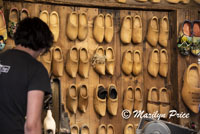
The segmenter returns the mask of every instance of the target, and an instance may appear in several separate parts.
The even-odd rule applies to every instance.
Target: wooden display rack
[[[61,82],[62,96],[62,101],[66,106],[66,91],[70,84],[75,84],[78,86],[81,84],[87,84],[89,91],[89,104],[86,113],[77,112],[76,114],[70,114],[70,124],[77,124],[80,128],[84,123],[89,126],[91,134],[95,133],[99,125],[103,123],[107,125],[112,124],[114,125],[116,134],[122,134],[124,128],[127,123],[131,123],[137,125],[140,119],[133,118],[132,116],[127,120],[123,119],[121,115],[122,110],[123,92],[128,86],[133,86],[133,88],[140,85],[143,90],[144,100],[144,109],[146,112],[147,94],[149,89],[154,86],[158,88],[165,87],[171,91],[171,109],[177,110],[179,112],[190,113],[190,119],[184,119],[174,118],[169,121],[185,126],[191,121],[195,122],[198,127],[200,126],[200,114],[193,114],[184,104],[181,97],[182,81],[184,72],[188,65],[194,62],[197,63],[197,58],[191,55],[185,56],[180,55],[177,48],[177,37],[180,25],[186,20],[194,21],[200,19],[200,5],[197,5],[193,0],[188,4],[168,4],[165,0],[161,0],[161,4],[153,4],[150,2],[140,3],[133,0],[127,0],[127,4],[122,4],[118,3],[114,0],[57,0],[53,1],[47,0],[31,0],[14,2],[14,0],[4,0],[4,9],[8,15],[9,10],[12,7],[17,7],[18,9],[27,8],[30,12],[31,16],[39,16],[40,11],[46,10],[50,13],[53,11],[57,11],[60,16],[60,33],[58,42],[53,45],[58,45],[62,48],[65,62],[66,60],[66,55],[71,46],[75,45],[79,48],[82,46],[88,47],[90,59],[92,57],[97,46],[100,45],[105,49],[109,46],[113,47],[115,52],[115,58],[116,62],[115,73],[113,77],[108,75],[100,76],[93,70],[92,66],[90,66],[89,77],[88,79],[82,79],[79,75],[74,79],[70,78],[64,71],[64,76],[60,78]],[[147,71],[147,67],[149,55],[153,48],[147,43],[146,38],[147,29],[149,21],[153,16],[157,16],[160,20],[165,15],[169,17],[170,33],[168,45],[167,49],[169,57],[169,72],[167,78],[163,78],[160,76],[154,78],[149,75]],[[117,116],[112,116],[107,113],[104,117],[100,117],[94,110],[93,103],[93,92],[99,82],[106,87],[113,82],[117,87],[119,102],[118,112]],[[80,42],[79,40],[71,41],[66,37],[65,31],[67,15],[73,11],[80,12],[84,11],[88,14],[89,31],[88,36],[85,41]],[[136,45],[131,43],[125,46],[120,40],[120,29],[122,20],[124,16],[129,15],[133,16],[137,14],[141,16],[143,23],[143,43]],[[102,14],[111,13],[114,17],[114,37],[112,42],[99,44],[94,40],[92,32],[94,18],[100,13],[104,13]],[[126,76],[121,70],[122,57],[125,50],[129,48],[132,47],[134,51],[137,49],[141,51],[143,55],[143,73],[136,77],[132,75]],[[8,39],[7,44],[14,44],[13,40]],[[161,48],[158,44],[157,47],[160,51]]]

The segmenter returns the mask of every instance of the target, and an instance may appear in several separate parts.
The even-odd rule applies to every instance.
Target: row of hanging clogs
[[[167,77],[168,71],[168,53],[166,49],[161,49],[160,51],[157,49],[153,49],[151,53],[150,54],[148,63],[148,67],[147,68],[150,75],[154,77],[157,77],[158,73],[163,77]],[[130,48],[124,52],[122,60],[122,70],[126,75],[130,75],[132,73],[136,76],[140,74],[142,71],[142,55],[139,49],[134,51]]]
[[[78,72],[80,76],[84,78],[88,78],[89,76],[89,72],[90,60],[88,50],[86,47],[81,47],[79,50],[76,46],[72,46],[68,52],[67,55],[66,63],[64,63],[63,53],[61,47],[57,46],[54,46],[48,50],[48,52],[42,55],[37,59],[42,62],[45,67],[50,75],[51,73],[55,76],[59,77],[63,76],[64,64],[66,64],[65,69],[67,73],[70,77],[75,78]],[[92,63],[91,63],[93,67],[96,72],[104,76],[106,71],[108,74],[112,75],[114,74],[115,62],[115,55],[112,47],[107,47],[107,48],[104,53],[104,49],[102,46],[98,46],[100,47],[97,47],[96,51],[92,59]]]
[[[158,42],[163,47],[167,47],[169,35],[169,24],[168,17],[166,16],[162,17],[160,21],[160,26],[159,24],[157,16],[153,16],[150,21],[148,26],[147,39],[151,46],[156,47]],[[142,20],[140,16],[139,15],[135,15],[132,19],[132,17],[128,15],[123,18],[123,21],[121,27],[120,35],[121,41],[125,44],[127,44],[131,42],[131,38],[133,43],[137,44],[142,42]]]
[[[158,113],[162,114],[162,118],[167,118],[169,113],[170,107],[170,93],[168,89],[164,87],[160,88],[159,90],[155,87],[153,87],[149,89],[148,94],[147,111],[147,112],[152,114],[157,112]]]
[[[177,42],[179,50],[182,55],[189,55],[190,51],[193,55],[198,56],[200,56],[200,20],[196,20],[192,22],[188,20],[184,21],[180,31],[180,36],[179,34],[178,42]]]
[[[70,127],[71,129],[71,134],[90,134],[90,130],[88,125],[85,124],[80,127],[76,124],[74,124]]]

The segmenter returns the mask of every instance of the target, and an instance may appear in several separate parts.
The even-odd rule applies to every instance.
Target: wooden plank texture
[[[96,73],[90,64],[89,79],[84,79],[77,74],[77,78],[71,78],[64,70],[64,75],[60,78],[61,82],[62,98],[62,102],[65,106],[66,112],[69,112],[70,121],[70,125],[76,124],[80,127],[85,124],[89,126],[91,134],[95,134],[99,125],[103,123],[107,125],[109,124],[113,124],[115,129],[116,134],[122,134],[125,126],[128,123],[136,125],[138,124],[140,119],[132,116],[127,120],[122,118],[121,113],[123,110],[122,106],[124,90],[129,86],[135,87],[140,86],[143,92],[144,110],[146,113],[147,109],[147,98],[149,89],[154,86],[158,88],[165,87],[171,92],[171,109],[174,109],[180,112],[188,112],[191,114],[191,118],[187,119],[182,119],[174,118],[168,121],[179,123],[185,127],[190,121],[194,121],[199,127],[199,122],[200,114],[196,115],[192,114],[186,107],[183,102],[181,97],[182,81],[184,71],[188,65],[194,62],[197,62],[197,58],[191,55],[186,57],[179,55],[176,44],[178,32],[183,21],[187,19],[192,21],[198,19],[200,19],[197,5],[194,6],[193,10],[189,10],[190,7],[196,3],[192,2],[188,5],[176,4],[178,5],[169,4],[164,1],[160,4],[151,4],[150,2],[144,3],[139,3],[132,0],[127,0],[127,4],[120,4],[113,0],[102,0],[88,1],[84,0],[80,1],[76,0],[57,0],[53,1],[19,2],[4,1],[4,5],[5,14],[7,23],[8,18],[9,8],[16,7],[21,10],[24,7],[30,11],[31,17],[38,16],[41,11],[46,10],[50,13],[53,11],[58,11],[60,22],[60,30],[58,42],[54,43],[62,48],[64,58],[64,62],[66,65],[66,56],[72,46],[77,46],[77,48],[84,47],[88,48],[90,60],[94,54],[97,47],[102,45],[105,50],[109,46],[113,47],[115,54],[115,74],[112,76],[107,75],[101,76]],[[154,49],[147,41],[146,36],[149,22],[152,17],[156,16],[160,19],[165,15],[169,17],[170,33],[167,49],[169,58],[169,71],[167,78],[164,78],[159,75],[155,78],[149,75],[147,69],[150,52]],[[116,85],[118,94],[118,114],[115,116],[111,116],[107,111],[105,116],[101,117],[95,112],[93,104],[93,93],[99,83],[104,85],[107,89],[111,83]],[[143,42],[137,45],[132,43],[125,45],[120,41],[120,30],[123,18],[129,14],[133,17],[136,15],[140,15],[142,19],[143,29]],[[76,114],[70,113],[66,107],[66,92],[71,84],[76,84],[78,88],[82,84],[86,84],[88,87],[89,103],[86,113],[82,113],[78,110]],[[88,16],[88,37],[83,41],[76,40],[71,42],[66,35],[66,24],[68,20],[68,15],[73,11],[79,13],[86,12]],[[104,42],[100,44],[96,42],[93,36],[93,26],[94,18],[100,13],[104,14],[109,13],[113,15],[114,25],[114,36],[111,43]],[[143,67],[141,75],[135,76],[131,75],[127,76],[123,73],[121,67],[123,54],[128,48],[132,48],[134,50],[140,50],[142,55],[142,61]],[[7,45],[14,45],[14,41],[10,37],[7,41]],[[156,48],[160,50],[164,47],[161,47],[158,43]]]

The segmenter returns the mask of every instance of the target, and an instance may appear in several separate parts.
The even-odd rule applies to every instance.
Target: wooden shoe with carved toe
[[[159,70],[159,50],[157,49],[153,49],[153,51],[151,53],[149,58],[148,69],[149,74],[154,77],[157,77]]]
[[[126,50],[123,55],[122,64],[122,70],[126,75],[130,75],[133,69],[133,61],[132,54],[133,52],[131,48],[130,48]]]
[[[155,112],[159,112],[159,103],[158,105],[159,99],[159,92],[157,88],[155,87],[153,87],[149,90],[148,95],[148,99],[147,108],[147,112],[153,114]]]
[[[81,41],[85,40],[88,34],[88,21],[87,14],[83,12],[79,14],[78,23],[78,39]]]
[[[107,94],[108,92],[107,99],[107,109],[110,114],[114,116],[117,115],[118,105],[118,95],[116,87],[114,84],[110,84],[108,88]]]
[[[105,32],[104,26],[105,28],[104,15],[103,14],[99,14],[98,17],[97,15],[94,21],[94,25],[93,32],[94,38],[98,43],[102,43],[104,38]]]
[[[75,12],[71,12],[69,16],[68,15],[68,19],[66,27],[66,34],[69,39],[72,40],[72,41],[77,39],[78,33],[78,29],[79,31],[78,26],[78,14]]]
[[[66,105],[69,111],[73,113],[76,113],[78,105],[78,101],[77,88],[75,84],[71,84],[69,88],[67,89],[66,96]]]
[[[105,65],[106,61],[106,57],[104,53],[104,48],[102,46],[98,46],[100,47],[97,47],[96,52],[93,57],[92,62],[93,67],[96,72],[101,75],[105,75],[105,71],[106,67]]]
[[[169,91],[164,87],[163,87],[159,89],[159,97],[160,107],[159,108],[160,114],[164,114],[165,116],[165,118],[167,118],[169,113],[170,107],[169,103],[170,99],[169,97],[171,97],[169,95]]]
[[[140,87],[137,86],[134,91],[134,100],[135,98],[134,105],[134,110],[136,110],[141,111],[143,108],[143,93]]]
[[[88,78],[89,72],[89,58],[88,49],[84,47],[81,47],[79,51],[80,55],[79,53],[80,57],[79,55],[80,59],[79,57],[79,70],[78,68],[79,72],[78,70],[80,76],[82,76],[84,78]]]
[[[150,44],[151,46],[156,47],[157,45],[159,34],[158,35],[159,30],[158,27],[159,29],[158,24],[158,18],[155,16],[153,16],[148,25],[147,40]]]
[[[55,76],[59,77],[63,76],[64,68],[64,63],[62,49],[58,46],[54,46],[52,52],[53,50],[53,60],[52,71]]]
[[[115,74],[114,73],[115,67],[115,55],[114,51],[112,47],[107,47],[106,52],[106,72],[111,75]]]
[[[106,14],[105,19],[105,40],[108,44],[109,43],[112,41],[114,32],[113,18],[111,14]]]
[[[159,44],[164,47],[168,47],[167,46],[169,35],[169,23],[168,18],[169,17],[165,16],[160,20],[160,25],[159,40]]]
[[[131,42],[132,28],[132,17],[128,15],[129,16],[125,16],[123,19],[122,25],[121,26],[120,37],[121,41],[125,44],[129,44]]]
[[[160,52],[160,59],[159,70],[159,74],[164,77],[167,77],[168,71],[168,54],[166,49],[161,49]]]
[[[125,91],[124,89],[123,103],[123,109],[130,110],[128,111],[132,112],[134,104],[134,92],[133,87],[129,86]]]
[[[59,22],[60,24],[59,20],[59,16],[57,12],[56,11],[52,11],[54,12],[51,12],[49,19],[49,27],[51,31],[53,34],[54,38],[54,42],[58,42],[57,41],[59,37]]]
[[[94,102],[94,108],[97,113],[101,116],[105,116],[106,110],[106,103],[107,91],[104,86],[105,85],[100,84],[99,83],[94,91],[94,96],[93,94],[94,98],[93,100]]]
[[[140,16],[139,15],[135,15],[133,19],[133,24],[132,28],[133,26],[132,31],[132,39],[133,43],[136,43],[137,44],[142,42],[142,20]]]
[[[132,73],[136,76],[140,74],[142,70],[142,56],[140,51],[139,50],[135,50],[133,53],[133,69]]]
[[[79,57],[78,48],[76,46],[72,46],[68,52],[67,55],[66,67],[65,68],[67,73],[73,78],[75,78],[77,74],[78,70],[78,63]]]
[[[78,106],[79,110],[84,113],[86,112],[88,105],[88,89],[86,85],[84,84],[83,84],[79,87],[79,91]]]

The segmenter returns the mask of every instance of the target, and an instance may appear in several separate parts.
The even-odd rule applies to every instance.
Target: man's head
[[[20,45],[24,47],[29,48],[35,51],[41,50],[44,49],[48,49],[52,46],[53,42],[53,35],[50,30],[46,23],[43,22],[43,21],[36,17],[32,18],[26,18],[20,22],[19,22],[15,33],[14,34],[14,40],[16,45]]]

